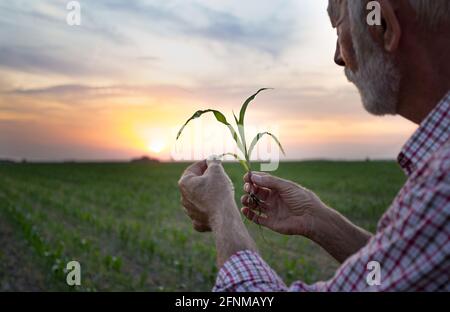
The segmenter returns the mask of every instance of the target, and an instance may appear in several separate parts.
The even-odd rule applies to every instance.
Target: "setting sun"
[[[160,139],[156,140],[154,140],[149,143],[148,147],[149,151],[153,152],[154,153],[159,153],[163,151],[166,145],[164,141]]]

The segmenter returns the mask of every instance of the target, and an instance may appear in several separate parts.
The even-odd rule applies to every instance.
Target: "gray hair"
[[[419,22],[420,22],[428,27],[435,27],[442,23],[450,23],[450,0],[409,0],[410,3],[417,15]],[[366,3],[370,0],[348,0],[348,6],[350,10],[353,6],[361,7],[361,14],[364,18],[367,12],[362,4]],[[336,3],[332,0],[328,9],[330,16],[336,16],[338,13],[338,9]]]
[[[420,21],[426,25],[433,27],[441,23],[446,22],[450,22],[450,0],[409,0],[410,3],[415,10],[417,14]],[[353,2],[352,0],[348,2]]]

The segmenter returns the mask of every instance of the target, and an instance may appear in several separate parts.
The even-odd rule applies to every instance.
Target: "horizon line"
[[[48,164],[52,163],[56,164],[73,163],[85,164],[94,163],[130,163],[153,164],[161,164],[192,163],[203,159],[191,160],[168,160],[164,159],[150,158],[147,160],[142,160],[141,158],[125,159],[57,159],[39,160],[22,158],[24,159],[0,158],[0,164],[10,163],[17,164],[25,163],[34,164]],[[395,162],[396,158],[373,158],[369,157],[363,158],[327,158],[319,157],[317,158],[309,158],[287,159],[280,160],[280,163],[301,162],[323,161],[326,162],[359,162],[376,161],[380,162],[385,161],[391,161]],[[238,163],[237,161],[231,160],[224,160],[223,163]],[[255,163],[266,163],[263,161],[252,161]]]

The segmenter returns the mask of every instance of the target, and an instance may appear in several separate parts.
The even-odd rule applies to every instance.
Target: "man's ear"
[[[393,3],[389,0],[378,0],[381,10],[381,25],[369,26],[369,31],[375,40],[381,44],[384,48],[386,52],[391,53],[395,52],[398,48],[402,32],[397,14],[396,13],[396,8]]]

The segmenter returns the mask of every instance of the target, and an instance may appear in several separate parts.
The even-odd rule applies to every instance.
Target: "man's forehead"
[[[330,19],[334,27],[335,27],[340,19],[342,19],[345,14],[347,6],[347,0],[329,0],[328,7],[328,13],[330,17]]]

